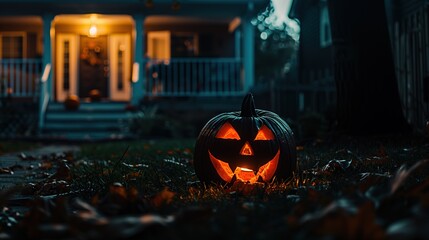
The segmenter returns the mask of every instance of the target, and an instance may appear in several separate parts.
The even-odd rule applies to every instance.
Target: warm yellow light
[[[257,177],[255,175],[254,171],[250,169],[247,168],[237,167],[234,172],[237,178],[238,179],[244,182],[248,182],[253,183],[257,181]]]
[[[219,130],[217,134],[216,133],[216,138],[225,139],[231,139],[240,140],[240,136],[239,135],[234,128],[230,123],[226,122]]]
[[[253,172],[253,170],[248,168],[240,167],[240,170],[246,172]]]
[[[97,32],[98,30],[96,25],[94,24],[92,24],[89,29],[89,36],[91,37],[95,37],[97,36]]]
[[[249,143],[247,141],[242,148],[240,152],[241,155],[248,156],[253,156],[254,154],[252,149]]]
[[[257,174],[251,169],[243,167],[236,167],[233,173],[228,163],[220,160],[213,156],[209,150],[208,154],[210,159],[220,178],[226,182],[230,182],[233,178],[234,174],[237,179],[246,182],[254,183],[257,182],[259,177],[261,177],[263,181],[267,182],[273,178],[277,168],[280,155],[280,149],[279,149],[273,159],[259,168]]]
[[[274,135],[270,129],[264,125],[263,125],[258,132],[255,138],[255,140],[274,140]]]

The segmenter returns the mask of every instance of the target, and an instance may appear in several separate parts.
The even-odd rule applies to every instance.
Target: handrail
[[[48,80],[51,69],[51,64],[46,64],[46,65],[43,72],[41,80],[43,83],[47,81]]]
[[[46,112],[50,96],[48,90],[48,85],[47,81],[48,81],[51,70],[51,63],[50,65],[49,63],[45,65],[43,73],[41,78],[40,85],[40,91],[39,112],[39,132],[44,126],[45,114]]]
[[[134,83],[138,82],[139,78],[139,63],[135,62],[133,63],[132,72],[132,82]]]

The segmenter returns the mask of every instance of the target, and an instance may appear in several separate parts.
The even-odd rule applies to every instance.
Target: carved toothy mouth
[[[237,179],[246,182],[255,183],[260,177],[265,182],[266,182],[272,179],[276,171],[280,154],[280,150],[278,150],[275,156],[268,162],[259,168],[255,175],[255,170],[243,167],[237,167],[233,172],[229,164],[213,156],[209,150],[209,156],[212,163],[218,174],[225,182],[230,182],[233,178],[235,174]]]

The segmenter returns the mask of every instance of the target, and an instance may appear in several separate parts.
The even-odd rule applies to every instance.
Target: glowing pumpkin
[[[292,131],[286,122],[273,112],[257,109],[254,106],[253,96],[249,93],[243,100],[241,111],[225,113],[220,114],[211,119],[202,129],[196,142],[194,153],[194,163],[195,171],[200,180],[204,182],[232,182],[238,180],[251,183],[258,182],[268,182],[275,178],[278,179],[286,179],[290,177],[296,166],[296,149]]]
[[[100,101],[101,99],[101,94],[99,90],[98,89],[94,89],[89,92],[89,97],[92,102]]]
[[[79,108],[80,104],[80,100],[78,96],[72,94],[67,96],[64,102],[64,107],[68,110],[77,110]]]

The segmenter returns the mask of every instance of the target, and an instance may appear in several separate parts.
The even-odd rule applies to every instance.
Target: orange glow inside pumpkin
[[[252,156],[254,155],[253,150],[248,142],[246,142],[242,148],[240,152],[241,155],[248,156]]]
[[[237,179],[239,179],[245,182],[249,181],[255,178],[255,172],[254,174],[253,170],[247,168],[237,167],[234,172],[235,176],[236,174]],[[256,182],[257,178],[255,181]]]
[[[278,150],[277,154],[267,163],[259,168],[256,174],[253,170],[248,168],[242,167],[236,167],[233,172],[228,163],[225,162],[216,158],[209,152],[209,156],[213,165],[217,172],[220,177],[226,182],[230,182],[235,175],[237,179],[246,182],[255,183],[260,176],[264,181],[270,180],[274,175],[276,171],[280,154],[280,150]],[[241,139],[238,133],[230,123],[227,122],[221,126],[215,137],[222,139],[230,139],[239,140]],[[274,134],[267,126],[263,125],[259,130],[254,140],[274,140]],[[253,156],[254,152],[248,141],[246,142],[240,151],[240,154],[244,156]]]
[[[216,138],[225,139],[231,139],[240,140],[240,136],[239,135],[230,123],[226,122],[219,130],[217,134],[216,133]]]
[[[209,150],[209,156],[213,165],[217,172],[220,177],[226,182],[230,182],[235,174],[236,178],[244,182],[255,183],[260,176],[263,181],[269,181],[274,175],[276,171],[279,159],[280,154],[280,150],[278,150],[275,156],[267,163],[259,168],[256,174],[252,169],[241,167],[237,167],[233,172],[230,167],[228,163],[222,161],[213,156]]]
[[[255,138],[255,140],[274,140],[274,135],[270,129],[267,126],[263,125],[259,130]]]

